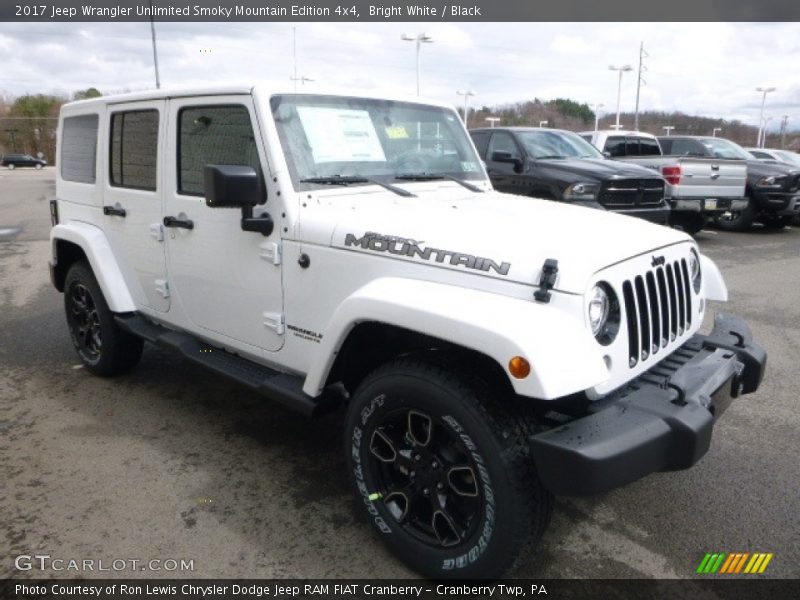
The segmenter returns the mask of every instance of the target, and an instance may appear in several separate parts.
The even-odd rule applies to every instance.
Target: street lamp
[[[717,128],[713,128],[712,135],[712,137],[716,137],[717,133],[722,131],[722,127],[715,127]]]
[[[420,96],[420,52],[421,44],[426,43],[433,43],[433,39],[424,33],[420,33],[415,36],[410,36],[406,34],[401,34],[401,40],[405,41],[414,42],[416,43],[416,80],[417,96]]]
[[[756,91],[762,93],[762,101],[760,117],[759,122],[759,130],[758,135],[757,146],[758,148],[762,137],[762,124],[764,120],[764,111],[766,98],[767,94],[776,90],[776,87],[757,87]]]
[[[538,127],[541,128],[547,125],[548,124],[548,120],[540,120],[539,123]]]
[[[469,97],[475,95],[469,88],[466,92],[457,91],[457,94],[464,97],[464,123],[465,127],[468,127],[468,101]]]
[[[671,131],[675,129],[675,126],[662,126],[662,129],[666,131],[666,136],[670,136],[671,132]]]
[[[500,121],[501,119],[497,117],[486,117],[485,120],[490,123],[490,128],[494,128],[496,123]]]
[[[593,111],[595,115],[595,123],[594,132],[598,131],[599,125],[599,109],[604,107],[605,105],[601,103],[594,103],[596,104],[592,105]]]
[[[757,147],[764,148],[765,146],[767,130],[767,123],[775,117],[770,116],[763,118],[761,129],[761,136]]]
[[[617,105],[616,124],[616,130],[620,130],[620,116],[621,94],[621,89],[622,77],[624,72],[628,72],[633,70],[631,65],[625,65],[618,67],[610,64],[609,69],[610,70],[619,72],[618,87]]]

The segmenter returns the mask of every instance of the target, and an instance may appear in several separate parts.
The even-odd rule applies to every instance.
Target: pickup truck
[[[557,495],[596,495],[654,473],[692,467],[709,451],[715,424],[735,397],[758,390],[767,358],[744,319],[719,313],[709,334],[699,332],[713,301],[726,301],[728,293],[719,269],[686,233],[607,212],[496,192],[454,107],[424,99],[301,93],[244,85],[142,92],[69,103],[60,108],[56,197],[51,203],[51,279],[62,296],[68,335],[86,374],[113,378],[137,366],[146,341],[231,381],[231,395],[246,389],[310,417],[341,407],[342,469],[330,475],[349,478],[357,509],[398,558],[428,578],[499,578],[545,532]],[[154,404],[171,400],[150,385]],[[297,439],[292,451],[304,453],[305,441]],[[153,482],[151,494],[160,494],[164,482]]]
[[[487,171],[496,190],[514,194],[554,200],[639,217],[658,224],[669,224],[670,208],[664,197],[665,182],[662,177],[641,166],[606,159],[597,149],[572,132],[559,130],[527,127],[473,129],[470,132],[479,154],[487,166]]]
[[[710,219],[717,218],[728,212],[740,211],[746,206],[745,193],[746,165],[744,161],[722,161],[662,148],[655,136],[641,132],[612,130],[580,133],[584,138],[611,158],[636,163],[659,172],[667,182],[666,194],[672,207],[671,224],[679,227],[688,233],[693,234],[701,230]]]
[[[716,217],[716,223],[719,228],[734,231],[744,231],[749,229],[754,222],[760,222],[766,229],[782,229],[800,217],[800,167],[786,164],[766,162],[755,157],[739,145],[727,139],[707,136],[676,136],[668,138],[661,138],[662,145],[668,139],[694,155],[713,158],[722,164],[743,161],[747,164],[746,203],[738,210],[732,210]]]

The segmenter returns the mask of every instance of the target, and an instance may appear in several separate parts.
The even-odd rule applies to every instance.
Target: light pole
[[[465,127],[468,127],[468,101],[469,97],[476,95],[470,90],[468,88],[465,92],[457,91],[457,94],[464,97],[464,123]]]
[[[594,132],[598,131],[599,125],[599,109],[604,107],[605,105],[601,103],[596,103],[593,105],[593,111],[595,115],[595,123]]]
[[[156,87],[158,89],[160,89],[160,81],[158,61],[156,37],[155,26],[154,28],[153,5],[152,0],[149,1],[150,7],[150,18],[151,34],[153,54],[155,75]]]
[[[763,118],[761,129],[761,136],[757,147],[764,148],[765,146],[767,131],[767,123],[775,117],[770,116]]]
[[[669,137],[671,133],[671,131],[675,129],[675,126],[662,126],[662,129],[666,131],[666,136]]]
[[[416,80],[417,96],[420,96],[420,54],[421,44],[426,43],[433,43],[433,39],[424,33],[420,33],[413,37],[406,34],[401,34],[401,40],[405,41],[416,42]]]
[[[486,117],[485,120],[490,123],[490,128],[494,128],[496,123],[500,121],[501,119],[497,117]]]
[[[616,122],[616,130],[619,130],[620,126],[620,118],[621,96],[621,91],[622,77],[624,72],[628,72],[633,70],[631,65],[625,65],[618,67],[610,64],[609,69],[610,70],[619,72],[618,85],[617,105]]]
[[[290,77],[290,80],[294,82],[294,92],[297,93],[297,82],[299,81],[302,87],[306,82],[313,82],[314,80],[303,75],[298,76],[297,71],[297,63],[296,40],[296,27],[293,27],[293,76]]]
[[[722,127],[715,127],[717,128],[713,128],[712,135],[712,137],[716,137],[717,133],[722,131]]]
[[[548,124],[548,120],[540,120],[538,126],[540,128],[542,128]]]
[[[757,87],[756,91],[762,93],[762,100],[760,116],[759,123],[759,130],[758,134],[757,147],[761,147],[759,146],[762,136],[762,126],[764,119],[764,111],[766,98],[767,94],[776,90],[776,87]]]

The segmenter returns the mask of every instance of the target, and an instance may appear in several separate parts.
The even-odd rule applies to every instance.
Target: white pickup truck
[[[583,495],[606,491],[657,471],[689,468],[708,451],[715,421],[735,397],[758,389],[767,357],[741,318],[719,314],[709,335],[698,333],[711,301],[725,301],[728,294],[719,270],[684,233],[620,215],[495,192],[458,114],[448,105],[420,100],[274,92],[256,86],[137,93],[75,102],[62,107],[58,129],[57,197],[51,204],[52,282],[62,293],[71,340],[87,372],[117,377],[137,365],[146,340],[309,416],[346,404],[342,435],[347,466],[360,507],[388,546],[406,563],[427,577],[497,578],[514,564],[527,542],[544,534],[556,494]]]
[[[693,234],[702,229],[706,222],[727,212],[741,211],[748,205],[745,196],[747,169],[746,161],[716,160],[702,157],[682,148],[680,143],[670,144],[670,148],[663,148],[656,137],[648,133],[632,131],[601,130],[593,132],[584,132],[580,135],[611,158],[639,164],[659,172],[668,183],[665,193],[672,207],[671,224],[678,226],[688,233]]]

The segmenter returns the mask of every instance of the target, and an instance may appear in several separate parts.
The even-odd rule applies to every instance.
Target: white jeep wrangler
[[[714,421],[734,397],[758,389],[767,357],[742,319],[718,315],[710,335],[697,334],[709,300],[725,301],[727,292],[719,271],[686,234],[619,215],[495,192],[456,111],[438,103],[349,96],[271,93],[255,86],[181,92],[161,91],[80,101],[62,107],[58,135],[57,199],[52,202],[52,281],[63,295],[71,338],[86,369],[101,376],[120,375],[138,363],[145,341],[181,352],[185,357],[309,416],[346,403],[343,438],[350,473],[366,514],[391,549],[412,568],[430,577],[497,577],[513,565],[525,543],[544,534],[556,495],[593,494],[631,482],[655,471],[688,468],[708,451]]]

